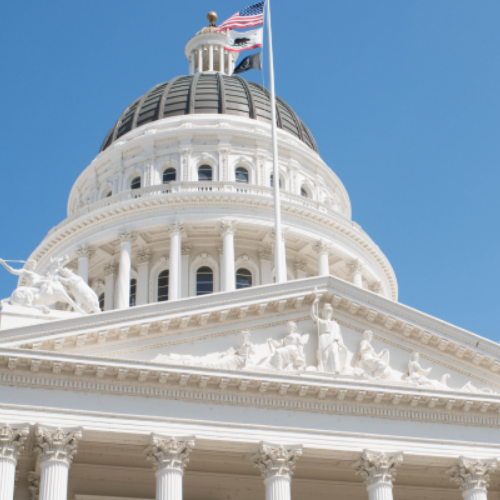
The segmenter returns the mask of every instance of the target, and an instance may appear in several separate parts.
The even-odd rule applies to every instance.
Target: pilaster
[[[273,255],[272,250],[263,247],[259,247],[259,259],[260,269],[261,283],[262,285],[269,284],[273,284],[273,277],[272,273],[273,265]]]
[[[185,298],[189,296],[189,262],[190,254],[192,249],[192,245],[188,243],[181,246],[181,255],[182,253],[181,261],[182,259],[181,268],[181,297]]]
[[[137,305],[143,305],[148,304],[149,278],[149,268],[150,252],[149,248],[144,248],[139,251],[137,256],[138,264],[138,272],[137,295]]]

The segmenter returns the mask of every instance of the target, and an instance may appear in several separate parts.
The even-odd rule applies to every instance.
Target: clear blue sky
[[[499,171],[500,143],[500,2],[496,0],[326,0],[273,0],[277,93],[290,103],[314,134],[323,158],[345,184],[353,204],[353,216],[389,257],[398,278],[401,302],[497,341],[500,337],[498,324],[500,235]],[[179,3],[163,0],[89,0],[9,1],[2,2],[0,21],[1,162],[2,170],[0,256],[7,259],[25,259],[50,229],[65,217],[66,200],[74,180],[96,155],[104,136],[128,104],[154,85],[188,71],[183,49],[188,39],[206,23],[206,12],[216,10],[221,21],[249,4],[252,0],[191,0]],[[16,282],[0,268],[0,297],[8,297]],[[261,73],[252,70],[244,76],[262,82]]]

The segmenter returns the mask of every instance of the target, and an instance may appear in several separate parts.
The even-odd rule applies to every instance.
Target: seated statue
[[[362,369],[370,378],[381,379],[386,379],[392,377],[392,370],[389,364],[389,360],[390,352],[386,349],[379,353],[377,353],[371,343],[374,334],[369,330],[364,332],[359,348],[358,355],[357,367]]]
[[[309,335],[300,335],[297,331],[297,324],[293,321],[287,322],[287,335],[279,341],[272,339],[268,339],[268,343],[271,353],[270,355],[259,362],[259,365],[266,368],[273,368],[279,370],[301,370],[305,368],[306,363],[303,346],[309,341]]]
[[[449,374],[445,374],[441,379],[441,381],[429,379],[428,376],[432,370],[432,368],[425,369],[419,364],[420,353],[414,352],[411,357],[408,367],[408,373],[405,379],[411,384],[426,387],[430,387],[438,389],[447,389],[447,381],[450,376]]]

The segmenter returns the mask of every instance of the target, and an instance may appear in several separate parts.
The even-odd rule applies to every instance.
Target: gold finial
[[[210,24],[210,26],[215,26],[215,22],[217,21],[218,17],[216,13],[217,12],[212,11],[208,13],[207,18]]]

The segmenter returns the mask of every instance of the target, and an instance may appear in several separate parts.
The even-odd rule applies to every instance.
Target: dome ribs
[[[194,114],[195,105],[196,89],[201,73],[198,73],[193,76],[189,90],[188,105],[187,115],[188,114]]]
[[[225,114],[226,112],[226,99],[224,81],[221,74],[217,72],[217,77],[219,89],[219,114]]]
[[[229,76],[218,73],[198,73],[193,76],[179,76],[167,82],[158,84],[140,98],[135,100],[123,113],[112,129],[107,134],[100,151],[104,151],[115,141],[129,132],[149,123],[166,118],[191,114],[227,114],[271,123],[271,115],[270,92],[263,86],[255,82],[250,82],[239,76]],[[311,149],[318,152],[318,148],[310,131],[285,101],[276,97],[277,123],[278,127],[298,138]]]
[[[159,119],[161,119],[165,117],[165,107],[170,91],[175,83],[180,79],[183,77],[176,77],[168,82],[162,94],[159,106]]]
[[[244,78],[238,76],[234,77],[237,78],[240,82],[246,93],[249,105],[249,118],[254,119],[256,119],[256,113],[255,106],[252,94],[249,88],[248,84]]]
[[[196,87],[194,113],[199,114],[218,114],[219,112],[220,90],[217,75],[213,74],[201,74]]]

